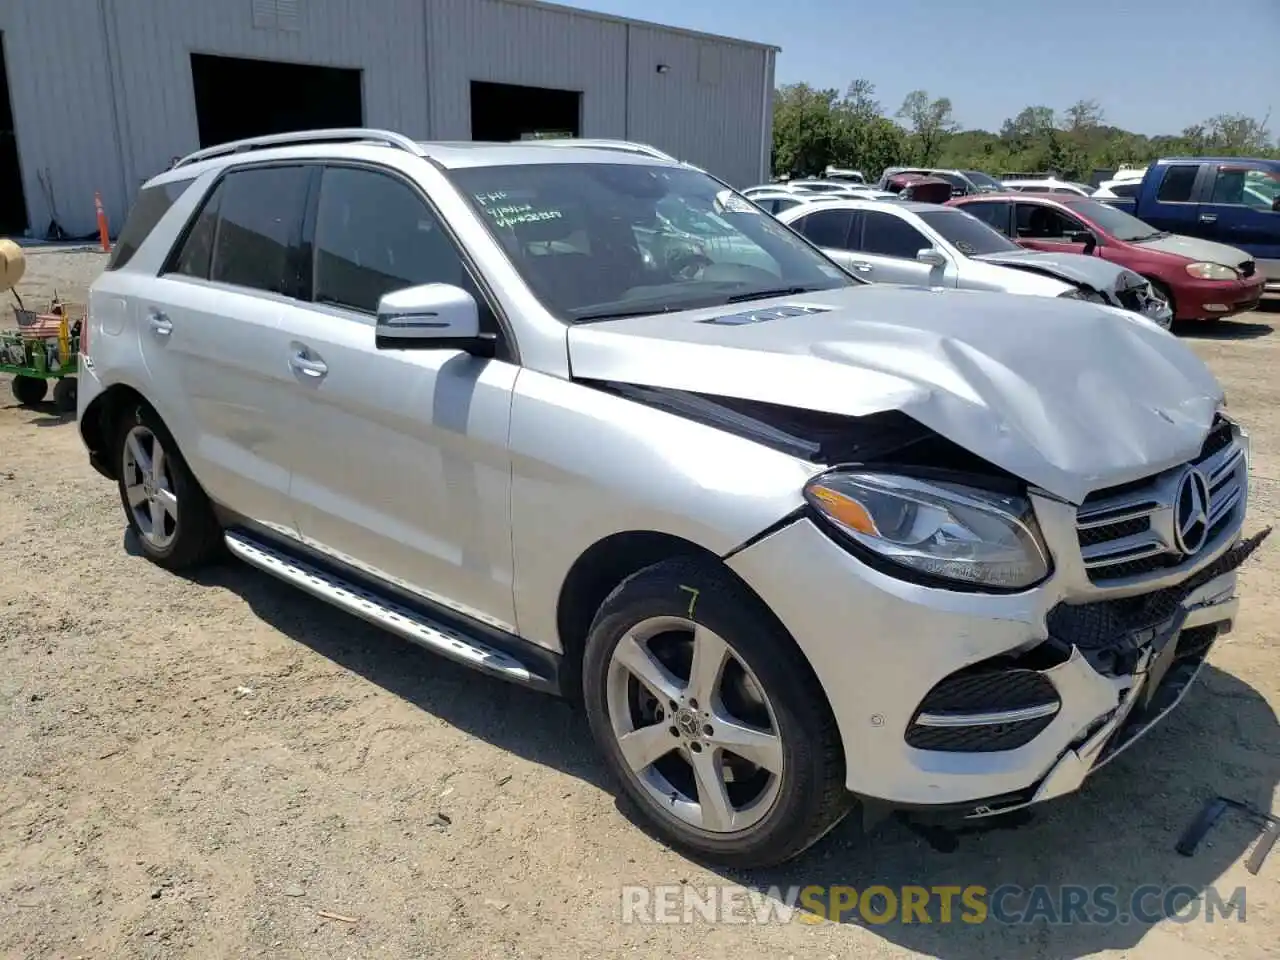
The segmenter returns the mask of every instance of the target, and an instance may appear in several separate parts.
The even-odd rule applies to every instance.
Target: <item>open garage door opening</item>
[[[471,108],[471,138],[477,141],[510,141],[535,137],[577,137],[581,135],[581,92],[574,91],[475,81],[470,86]]]
[[[5,54],[5,36],[0,32],[0,236],[23,234],[29,226],[20,168]]]
[[[192,54],[191,61],[199,138],[201,148],[244,138],[319,128],[363,126],[361,71],[263,60]]]

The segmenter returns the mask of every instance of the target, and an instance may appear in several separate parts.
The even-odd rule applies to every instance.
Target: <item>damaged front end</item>
[[[752,440],[814,464],[815,478],[839,471],[912,477],[1026,500],[1048,561],[1042,578],[1015,588],[950,581],[877,558],[809,503],[726,555],[726,561],[757,590],[795,637],[827,691],[846,747],[848,788],[876,808],[918,809],[978,821],[1071,792],[1164,717],[1190,688],[1216,639],[1230,630],[1236,613],[1235,572],[1271,532],[1243,538],[1248,481],[1248,435],[1220,414],[1195,457],[1149,475],[1091,492],[1077,504],[1026,482],[897,411],[854,417],[660,388],[597,381],[595,387]]]

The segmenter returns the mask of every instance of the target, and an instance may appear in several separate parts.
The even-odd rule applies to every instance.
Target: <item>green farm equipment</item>
[[[55,297],[45,313],[37,313],[19,306],[14,308],[18,329],[0,329],[0,372],[12,375],[12,394],[22,406],[33,406],[43,401],[48,391],[48,382],[53,380],[53,404],[59,413],[75,412],[77,400],[77,374],[79,344],[84,318],[83,308],[76,309]]]

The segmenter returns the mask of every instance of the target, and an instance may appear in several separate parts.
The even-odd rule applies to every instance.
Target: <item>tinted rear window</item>
[[[105,269],[116,270],[128,263],[154,228],[191,183],[192,179],[176,180],[143,188],[131,207],[125,223],[117,239]]]

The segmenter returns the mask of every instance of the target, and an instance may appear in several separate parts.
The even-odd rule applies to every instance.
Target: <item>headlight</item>
[[[1238,279],[1239,275],[1235,269],[1222,264],[1206,262],[1196,262],[1186,266],[1186,272],[1197,279],[1208,280],[1233,280]]]
[[[1077,299],[1095,303],[1106,304],[1107,300],[1100,294],[1095,291],[1076,288],[1071,289],[1059,295],[1060,298]]]
[[[835,471],[813,478],[804,488],[807,501],[849,538],[888,560],[927,575],[998,589],[1021,589],[1039,582],[1049,573],[1049,561],[1029,502],[1021,497],[1003,495],[957,484],[923,481],[899,475]]]

